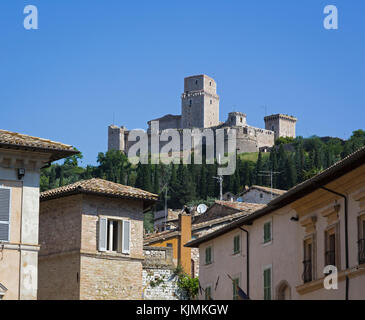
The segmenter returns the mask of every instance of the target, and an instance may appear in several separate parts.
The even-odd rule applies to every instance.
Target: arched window
[[[291,300],[291,288],[288,282],[284,280],[282,281],[281,281],[277,287],[276,293],[277,297],[277,300]]]

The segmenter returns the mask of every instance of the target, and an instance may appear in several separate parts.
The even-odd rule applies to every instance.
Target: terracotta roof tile
[[[243,211],[249,211],[249,212],[257,210],[265,206],[264,204],[260,204],[243,202],[228,201],[224,201],[216,200],[215,203],[228,207],[238,210]]]
[[[71,145],[67,145],[62,143],[53,141],[46,139],[41,138],[27,135],[0,129],[0,147],[4,148],[15,149],[29,149],[35,151],[49,152],[53,154],[51,160],[54,161],[75,154],[79,153],[79,151],[75,150]]]
[[[154,200],[154,201],[158,199],[158,195],[136,188],[119,184],[105,180],[97,178],[92,179],[79,181],[75,183],[65,186],[43,192],[39,195],[41,200],[46,200],[60,197],[65,196],[70,194],[81,193],[87,193],[96,194],[107,195],[125,198],[139,199],[150,200]]]

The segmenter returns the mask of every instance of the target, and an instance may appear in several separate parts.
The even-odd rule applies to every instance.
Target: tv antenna
[[[259,176],[266,177],[270,177],[270,186],[271,186],[270,190],[271,196],[271,201],[273,198],[273,176],[281,173],[282,172],[278,172],[270,170],[271,171],[259,171],[258,177]]]

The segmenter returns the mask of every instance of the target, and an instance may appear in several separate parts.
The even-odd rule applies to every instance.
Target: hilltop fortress
[[[226,121],[222,123],[219,119],[219,103],[220,99],[217,93],[216,81],[207,75],[197,75],[188,77],[184,79],[184,92],[181,96],[181,115],[176,115],[168,114],[160,118],[154,119],[147,122],[148,125],[147,134],[151,136],[151,125],[152,121],[158,121],[159,125],[159,131],[173,129],[177,129],[181,136],[184,129],[190,129],[197,128],[203,130],[209,128],[214,131],[218,129],[237,129],[237,153],[252,152],[257,152],[274,146],[275,140],[280,137],[296,137],[296,125],[297,119],[291,116],[280,114],[271,115],[264,118],[265,124],[265,129],[257,128],[248,125],[246,114],[239,112],[230,112]],[[120,150],[127,153],[130,146],[137,142],[128,140],[129,132],[124,126],[120,127],[112,125],[108,127],[108,150]],[[161,147],[168,142],[161,142],[160,147]]]

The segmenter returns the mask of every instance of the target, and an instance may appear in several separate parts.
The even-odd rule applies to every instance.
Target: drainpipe
[[[346,270],[350,269],[349,268],[349,256],[348,237],[348,199],[346,195],[340,193],[322,186],[320,188],[328,192],[332,193],[341,197],[344,198],[345,204],[345,250],[346,266]],[[347,272],[346,275],[346,300],[349,300],[349,278]]]
[[[249,253],[249,232],[241,227],[238,228],[243,231],[247,234],[247,249],[246,247],[247,255],[247,265],[246,269],[247,275],[246,273],[247,289],[247,294],[248,298],[250,298],[249,291],[250,286],[249,285]]]

